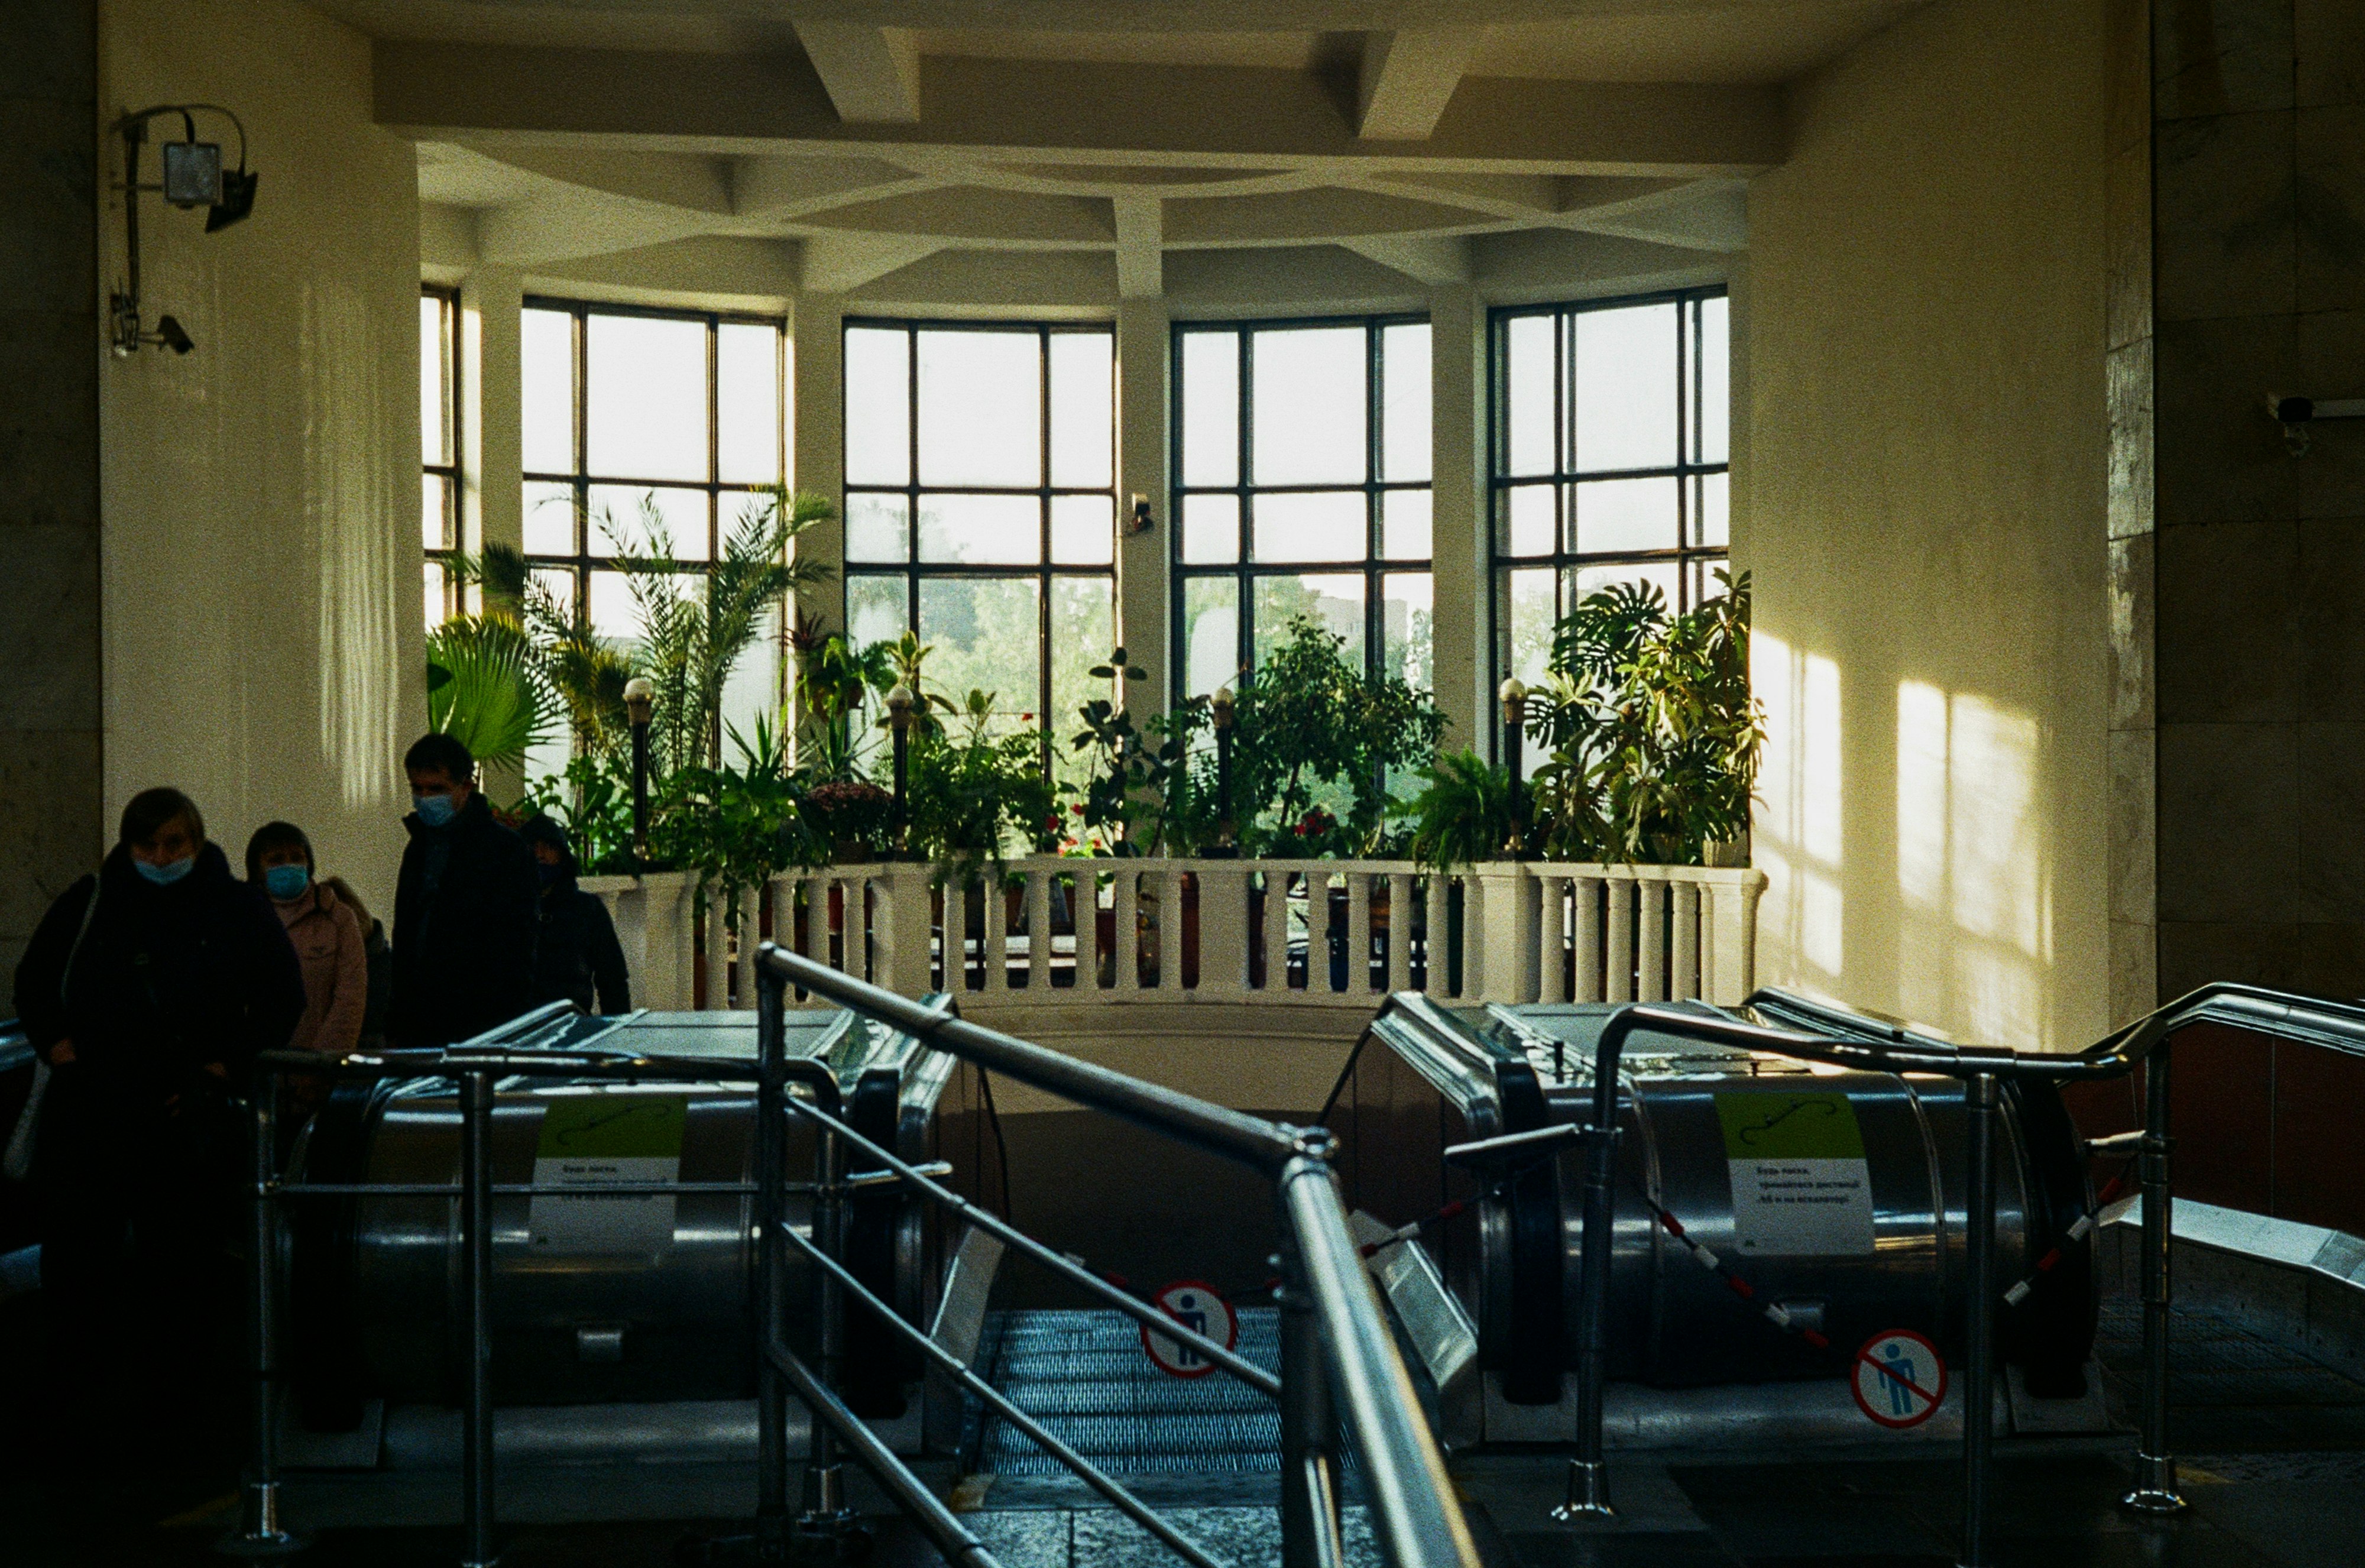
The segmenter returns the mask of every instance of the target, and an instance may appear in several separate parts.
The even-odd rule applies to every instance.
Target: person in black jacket
[[[616,1015],[631,1011],[629,980],[624,957],[604,902],[577,887],[578,868],[564,829],[545,815],[537,815],[521,823],[520,833],[534,853],[542,883],[540,925],[532,1000],[535,1004],[570,999],[588,1013]]]
[[[393,1046],[436,1047],[467,1039],[510,1020],[529,1009],[532,987],[539,884],[532,856],[518,834],[498,822],[476,784],[475,760],[464,744],[450,734],[432,733],[417,741],[404,758],[416,809],[405,821],[410,835],[401,864],[395,912],[392,990],[387,1022]]]
[[[247,1126],[230,1097],[246,1085],[256,1052],[285,1047],[306,1005],[298,958],[264,893],[235,878],[222,851],[207,842],[199,809],[177,790],[155,789],[136,795],[121,814],[118,843],[95,875],[84,877],[54,902],[35,933],[15,975],[17,1004],[31,1042],[52,1070],[39,1120],[32,1176],[40,1209],[43,1289],[55,1353],[50,1369],[84,1416],[97,1416],[113,1378],[148,1374],[151,1360],[173,1369],[167,1394],[202,1384],[238,1293],[225,1252],[247,1159]]]

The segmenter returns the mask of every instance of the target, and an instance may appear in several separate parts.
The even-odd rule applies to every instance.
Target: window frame
[[[850,513],[856,494],[902,497],[905,510],[904,559],[901,563],[841,560],[840,623],[850,629],[854,577],[903,577],[905,627],[919,627],[921,587],[925,580],[1031,581],[1036,585],[1037,621],[1036,712],[1045,775],[1052,778],[1055,762],[1051,650],[1053,582],[1059,577],[1104,578],[1110,589],[1112,625],[1116,622],[1116,562],[1124,525],[1117,504],[1121,487],[1115,323],[1085,319],[1065,321],[862,316],[843,317],[839,337],[841,443],[843,449],[847,334],[856,330],[901,331],[906,338],[907,478],[902,486],[841,480],[842,510]],[[923,331],[961,331],[1036,337],[1038,368],[1040,484],[1034,487],[924,484],[921,480],[919,335]],[[1051,338],[1088,334],[1108,338],[1111,362],[1110,479],[1106,489],[1053,484]],[[921,498],[929,493],[1036,498],[1038,510],[1038,555],[1034,565],[925,562],[920,556]],[[1061,564],[1052,558],[1052,504],[1059,497],[1104,497],[1110,501],[1110,552],[1105,565]]]
[[[1693,608],[1694,566],[1729,566],[1731,558],[1730,499],[1724,544],[1695,544],[1697,481],[1731,471],[1731,429],[1728,416],[1726,457],[1714,463],[1701,460],[1698,423],[1705,386],[1701,305],[1715,298],[1728,301],[1728,355],[1730,352],[1730,287],[1722,283],[1591,299],[1495,307],[1488,311],[1486,398],[1489,649],[1494,687],[1512,671],[1509,582],[1514,570],[1549,569],[1552,574],[1557,620],[1570,610],[1565,594],[1574,573],[1589,567],[1673,564],[1678,590],[1670,610],[1679,612]],[[1578,316],[1608,310],[1664,304],[1676,304],[1677,395],[1676,464],[1637,468],[1585,470],[1575,465],[1568,407],[1574,322]],[[1676,544],[1664,549],[1588,552],[1570,549],[1569,496],[1578,483],[1600,480],[1672,476],[1677,480]],[[1513,319],[1543,316],[1553,319],[1553,465],[1549,473],[1508,474],[1508,327]],[[1553,488],[1553,547],[1547,553],[1517,554],[1508,550],[1508,496],[1513,489],[1549,484]],[[1502,719],[1497,710],[1489,722],[1498,743]]]
[[[465,509],[462,504],[462,419],[464,405],[459,379],[463,368],[459,289],[451,286],[421,282],[420,299],[435,299],[441,304],[442,403],[445,460],[443,464],[425,462],[422,449],[422,480],[440,477],[443,482],[443,537],[450,543],[441,547],[422,546],[424,566],[443,571],[443,614],[437,625],[466,611],[468,591],[460,584],[455,567],[466,550]]]
[[[1395,574],[1427,575],[1435,588],[1435,549],[1418,558],[1389,559],[1384,556],[1383,498],[1389,491],[1434,491],[1435,402],[1431,406],[1431,464],[1429,476],[1416,481],[1381,478],[1384,425],[1384,333],[1388,327],[1434,326],[1429,313],[1412,310],[1244,319],[1208,319],[1172,322],[1169,334],[1169,546],[1171,700],[1178,707],[1187,700],[1187,592],[1193,580],[1231,578],[1238,595],[1236,671],[1248,671],[1255,663],[1254,586],[1260,577],[1358,575],[1363,581],[1363,660],[1366,676],[1376,677],[1386,669],[1384,577]],[[1254,339],[1260,331],[1358,327],[1365,332],[1365,476],[1362,482],[1266,485],[1253,482]],[[1184,340],[1187,333],[1232,332],[1239,342],[1236,482],[1229,486],[1188,484],[1184,477]],[[1364,499],[1364,551],[1360,561],[1260,563],[1253,556],[1253,499],[1257,495],[1332,494],[1360,490]],[[1239,533],[1235,559],[1220,564],[1184,563],[1182,517],[1188,496],[1227,495],[1237,498]]]

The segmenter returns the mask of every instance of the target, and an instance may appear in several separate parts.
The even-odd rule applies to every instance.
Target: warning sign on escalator
[[[536,1185],[564,1187],[566,1193],[536,1193],[529,1205],[528,1233],[534,1248],[577,1254],[624,1256],[662,1252],[672,1245],[678,1200],[671,1193],[601,1193],[603,1187],[678,1181],[687,1108],[681,1096],[592,1092],[549,1098],[538,1134],[533,1180]]]
[[[1237,1347],[1239,1333],[1238,1316],[1230,1305],[1211,1286],[1196,1281],[1182,1281],[1162,1287],[1153,1298],[1155,1305],[1181,1326],[1231,1350]],[[1145,1323],[1140,1329],[1144,1351],[1160,1370],[1175,1378],[1193,1379],[1206,1376],[1216,1366],[1185,1343],[1156,1332]]]
[[[1870,1255],[1875,1249],[1874,1210],[1863,1139],[1852,1103],[1844,1092],[1810,1091],[1718,1092],[1714,1097],[1725,1140],[1732,1200],[1735,1249],[1743,1257]]]

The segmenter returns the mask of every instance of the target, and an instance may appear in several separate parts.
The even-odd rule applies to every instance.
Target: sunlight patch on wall
[[[1761,632],[1754,638],[1752,685],[1765,707],[1767,734],[1758,780],[1760,802],[1753,825],[1753,859],[1770,878],[1760,913],[1762,940],[1768,956],[1789,956],[1771,971],[1777,980],[1829,989],[1837,983],[1844,962],[1844,908],[1841,885],[1843,781],[1840,670],[1834,660],[1792,648],[1780,639]]]
[[[2046,1031],[2046,978],[2052,958],[2051,868],[2038,795],[2042,739],[2036,720],[1973,694],[1946,692],[1930,683],[1907,680],[1898,692],[1897,860],[1900,903],[1898,1007],[1911,1018],[1953,1018],[1980,1042],[2024,1048],[2043,1045]]]
[[[322,755],[349,808],[390,803],[403,737],[398,735],[401,651],[388,584],[400,580],[395,557],[398,532],[388,466],[394,443],[387,438],[390,420],[379,376],[383,356],[366,300],[357,288],[339,281],[311,281],[302,286],[300,376],[304,400],[305,512],[319,570],[319,741]]]

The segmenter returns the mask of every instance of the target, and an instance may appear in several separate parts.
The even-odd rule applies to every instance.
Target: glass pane
[[[1432,689],[1434,679],[1432,623],[1433,610],[1432,577],[1426,573],[1389,573],[1383,577],[1384,670],[1402,678],[1418,690]]]
[[[1030,331],[922,330],[918,335],[919,465],[921,484],[1034,487],[1042,482],[1042,366],[1039,339]]]
[[[637,645],[642,639],[642,620],[630,580],[623,572],[594,571],[589,574],[588,618],[592,633],[613,644],[626,647]]]
[[[1190,565],[1227,564],[1238,560],[1239,552],[1239,499],[1235,495],[1186,495],[1182,499],[1182,560]]]
[[[1390,560],[1427,560],[1432,552],[1432,498],[1429,489],[1385,491],[1381,500],[1383,554]]]
[[[571,485],[528,480],[522,489],[522,536],[525,554],[539,555],[574,555],[577,552],[575,488]]]
[[[1676,305],[1667,304],[1579,312],[1575,320],[1575,468],[1586,472],[1674,465],[1677,458]]]
[[[847,641],[857,649],[900,638],[908,626],[908,580],[901,576],[851,575],[847,580]]]
[[[852,492],[846,496],[846,554],[848,561],[905,563],[910,553],[908,497],[900,495]]]
[[[726,675],[721,710],[724,763],[737,764],[741,748],[733,738],[733,732],[753,745],[758,718],[768,723],[775,737],[781,734],[782,611],[777,608],[764,616],[762,633],[738,655]]]
[[[1181,398],[1182,484],[1189,486],[1227,486],[1239,483],[1239,334],[1232,331],[1196,331],[1182,334]]]
[[[1554,577],[1551,568],[1524,568],[1509,572],[1506,599],[1507,637],[1509,647],[1509,673],[1530,686],[1540,683],[1544,676],[1557,612]]]
[[[540,568],[532,573],[532,580],[548,592],[562,612],[572,613],[576,597],[576,574],[570,570],[555,568]]]
[[[1720,297],[1700,302],[1700,402],[1697,461],[1707,463],[1728,462],[1731,410],[1729,299]]]
[[[1644,564],[1607,564],[1573,569],[1569,602],[1573,605],[1615,582],[1636,582],[1658,587],[1669,609],[1676,609],[1679,576],[1678,566],[1674,561]]]
[[[918,635],[934,648],[925,672],[938,689],[960,703],[973,689],[991,693],[1005,723],[1015,726],[1021,714],[1038,711],[1041,634],[1036,578],[967,579],[925,578],[920,584]]]
[[[451,463],[447,374],[448,321],[446,302],[441,297],[422,295],[420,301],[420,406],[423,464],[440,466]]]
[[[1548,484],[1518,487],[1506,492],[1507,503],[1505,554],[1516,555],[1545,554],[1554,551],[1556,539],[1555,487]]]
[[[1348,573],[1299,576],[1264,576],[1254,578],[1253,621],[1254,654],[1259,664],[1290,634],[1291,622],[1299,618],[1310,619],[1345,639],[1343,656],[1359,670],[1364,661],[1364,577]]]
[[[1513,317],[1506,326],[1507,474],[1514,476],[1550,474],[1555,466],[1554,317],[1548,315]]]
[[[709,476],[707,329],[702,322],[594,313],[586,318],[586,468],[588,473],[622,478],[705,480]]]
[[[911,481],[909,334],[900,330],[851,327],[845,333],[846,479],[850,484],[906,485]]]
[[[1186,577],[1183,593],[1183,689],[1186,696],[1205,696],[1234,682],[1239,670],[1239,582],[1235,577]]]
[[[1114,562],[1114,498],[1104,495],[1055,497],[1051,501],[1052,560],[1059,565],[1104,566]]]
[[[1107,577],[1058,577],[1052,582],[1049,655],[1052,700],[1046,729],[1050,738],[1055,777],[1081,785],[1089,770],[1071,743],[1082,726],[1077,711],[1086,700],[1111,698],[1111,681],[1089,675],[1090,668],[1105,661],[1115,644],[1113,582]]]
[[[1260,562],[1294,561],[1359,561],[1368,558],[1368,505],[1364,492],[1262,494],[1251,497],[1251,541],[1254,558]]]
[[[1727,473],[1701,476],[1698,481],[1700,487],[1696,503],[1693,543],[1699,545],[1725,546],[1729,543],[1730,481]]]
[[[780,480],[783,430],[780,403],[780,332],[769,325],[726,323],[718,328],[716,353],[717,374],[718,478],[732,483],[775,484]]]
[[[586,553],[607,556],[624,554],[670,557],[675,560],[703,562],[712,558],[708,493],[702,490],[593,486],[588,490],[589,521]]]
[[[1575,549],[1580,554],[1597,554],[1675,548],[1677,543],[1678,479],[1668,477],[1585,482],[1573,486]]]
[[[1106,332],[1059,332],[1049,335],[1052,439],[1052,484],[1057,487],[1109,487],[1114,484],[1114,337]]]
[[[1362,483],[1367,476],[1366,338],[1362,327],[1263,330],[1250,334],[1253,367],[1252,478],[1257,485]]]
[[[1394,481],[1429,480],[1431,470],[1431,344],[1429,325],[1425,322],[1387,327],[1382,330],[1383,422],[1382,478]]]
[[[575,472],[573,333],[573,317],[563,311],[530,308],[521,311],[521,459],[526,472],[568,474]]]
[[[429,561],[424,566],[424,617],[426,628],[432,632],[449,619],[448,599],[449,591],[445,569],[440,562]]]
[[[443,476],[425,473],[422,476],[422,544],[429,551],[454,548],[449,505],[449,483]]]
[[[1041,560],[1042,503],[1034,496],[925,494],[920,498],[918,552],[922,562],[988,565],[1036,565]]]

